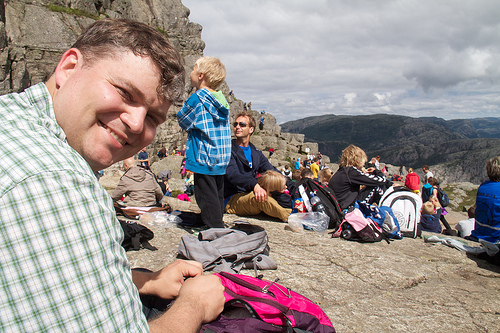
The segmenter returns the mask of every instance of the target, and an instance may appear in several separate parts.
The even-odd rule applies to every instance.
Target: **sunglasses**
[[[244,122],[234,122],[233,125],[233,127],[237,127],[238,125],[242,128],[246,127],[248,125]]]

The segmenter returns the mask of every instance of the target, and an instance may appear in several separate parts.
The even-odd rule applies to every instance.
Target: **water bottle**
[[[325,207],[322,203],[320,198],[317,196],[316,196],[314,192],[311,192],[311,194],[310,203],[314,212],[319,212],[326,213],[325,211]]]

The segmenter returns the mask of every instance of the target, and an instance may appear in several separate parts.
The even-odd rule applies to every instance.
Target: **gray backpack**
[[[197,237],[190,235],[185,235],[181,237],[181,242],[178,248],[178,254],[182,257],[202,263],[204,271],[211,270],[218,272],[238,273],[242,268],[267,269],[277,269],[276,263],[269,256],[268,238],[265,229],[259,226],[251,224],[245,221],[236,221],[232,228],[212,228],[207,230],[201,231]]]

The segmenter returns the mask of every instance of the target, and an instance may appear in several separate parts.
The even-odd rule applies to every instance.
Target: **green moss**
[[[179,190],[173,190],[171,194],[171,198],[172,197],[176,198],[178,195],[184,193],[183,191]]]
[[[158,27],[156,29],[161,33],[166,36],[168,37],[168,35],[166,31]]]
[[[448,195],[450,199],[450,206],[447,207],[448,211],[452,210],[461,212],[464,206],[467,208],[475,204],[477,192],[477,188],[469,191],[465,191],[465,196],[459,194],[459,198],[455,198],[455,191],[457,188],[457,186],[452,184],[447,184],[442,187]]]
[[[470,191],[467,192],[467,195],[462,202],[462,206],[464,206],[467,208],[475,204],[476,200],[477,193],[477,189]]]
[[[60,6],[52,4],[49,4],[45,7],[54,12],[57,12],[69,14],[74,16],[92,18],[90,19],[98,20],[99,16],[95,14],[90,13],[83,10],[71,8],[63,6]]]

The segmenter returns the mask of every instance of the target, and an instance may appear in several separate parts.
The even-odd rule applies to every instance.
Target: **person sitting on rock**
[[[422,188],[422,202],[424,203],[430,200],[431,197],[433,196],[437,198],[439,189],[439,184],[438,180],[434,177],[430,177],[427,184]],[[441,209],[440,220],[445,227],[443,234],[452,235],[456,235],[456,231],[453,230],[450,225],[447,221],[445,216],[447,212],[444,206]]]
[[[269,196],[267,191],[259,185],[257,178],[258,173],[262,174],[269,170],[278,171],[269,161],[250,141],[250,137],[254,133],[256,122],[252,115],[244,111],[237,115],[234,123],[233,123],[235,139],[232,140],[232,146],[231,157],[226,172],[224,183],[224,188],[225,208],[227,213],[245,216],[255,215],[261,212],[286,222],[291,212],[291,209],[283,209],[273,197]],[[292,181],[287,181],[287,185],[294,186]]]
[[[414,192],[414,193],[419,194],[420,190],[419,188],[420,184],[420,177],[414,171],[411,167],[409,168],[408,169],[408,173],[406,177],[405,183],[405,187],[406,187]]]
[[[186,170],[186,177],[184,180],[184,193],[188,195],[189,196],[193,195],[195,191],[194,190],[194,186],[195,182],[194,177],[194,173],[188,170],[187,172]]]
[[[307,178],[311,179],[315,179],[313,171],[307,168],[303,168],[301,172],[301,176],[300,178],[301,180]]]
[[[167,151],[165,147],[164,147],[158,151],[157,155],[159,158],[161,160],[167,156]]]
[[[422,231],[427,231],[437,233],[441,233],[442,229],[440,222],[441,212],[442,214],[442,208],[437,199],[433,194],[429,199],[429,201],[425,202],[422,206],[421,216],[420,221],[420,226]]]
[[[285,165],[283,170],[282,173],[284,176],[290,179],[292,178],[292,171],[290,169],[289,165]]]
[[[130,157],[123,161],[125,172],[121,178],[116,188],[112,193],[113,202],[119,202],[124,195],[123,203],[125,206],[138,207],[147,207],[161,205],[161,201],[163,197],[163,192],[154,175],[148,170],[142,167],[137,166],[134,158]]]
[[[364,166],[367,160],[366,153],[360,148],[354,145],[351,145],[343,150],[338,171],[332,177],[329,183],[329,187],[334,191],[336,198],[342,209],[346,209],[354,204],[357,200],[371,204],[379,201],[380,197],[388,187],[392,185],[391,181],[387,180],[382,172],[371,165],[364,171]],[[363,185],[363,191],[360,190]]]
[[[491,158],[487,163],[486,166],[487,173],[489,180],[481,184],[478,190],[476,198],[475,221],[475,227],[471,234],[467,239],[477,241],[481,239],[493,243],[500,243],[500,156]]]
[[[328,185],[329,182],[333,175],[333,171],[332,170],[328,168],[323,168],[318,174],[319,181],[323,184]]]
[[[161,188],[164,195],[165,196],[170,197],[172,192],[169,186],[168,182],[168,178],[166,177],[162,177],[160,181],[159,180],[159,184]]]
[[[292,180],[295,182],[297,182],[301,180],[301,169],[297,169],[292,172]]]
[[[154,273],[130,269],[133,264],[151,264],[138,258],[130,263],[122,246],[124,236],[109,194],[99,183],[94,173],[136,154],[151,143],[159,126],[166,120],[169,108],[180,100],[184,92],[184,61],[163,33],[148,25],[131,20],[102,18],[89,25],[75,43],[63,53],[49,78],[25,90],[0,97],[1,112],[0,155],[2,170],[0,206],[1,213],[0,254],[0,332],[199,332],[201,324],[217,319],[224,307],[224,288],[216,275],[203,275],[202,264],[179,260]],[[167,311],[158,304],[167,300],[176,300]],[[35,152],[25,147],[37,147]],[[90,23],[87,19],[80,28]]]
[[[464,238],[470,236],[475,225],[475,212],[476,206],[475,204],[472,206],[468,208],[470,209],[467,209],[468,219],[466,220],[460,220],[455,226],[456,231],[457,229],[458,236]]]
[[[272,170],[268,170],[258,178],[258,184],[267,191],[268,197],[270,196],[276,200],[283,209],[293,209],[293,201],[291,196],[286,185],[288,179],[278,172]],[[281,215],[280,212],[276,214]]]

